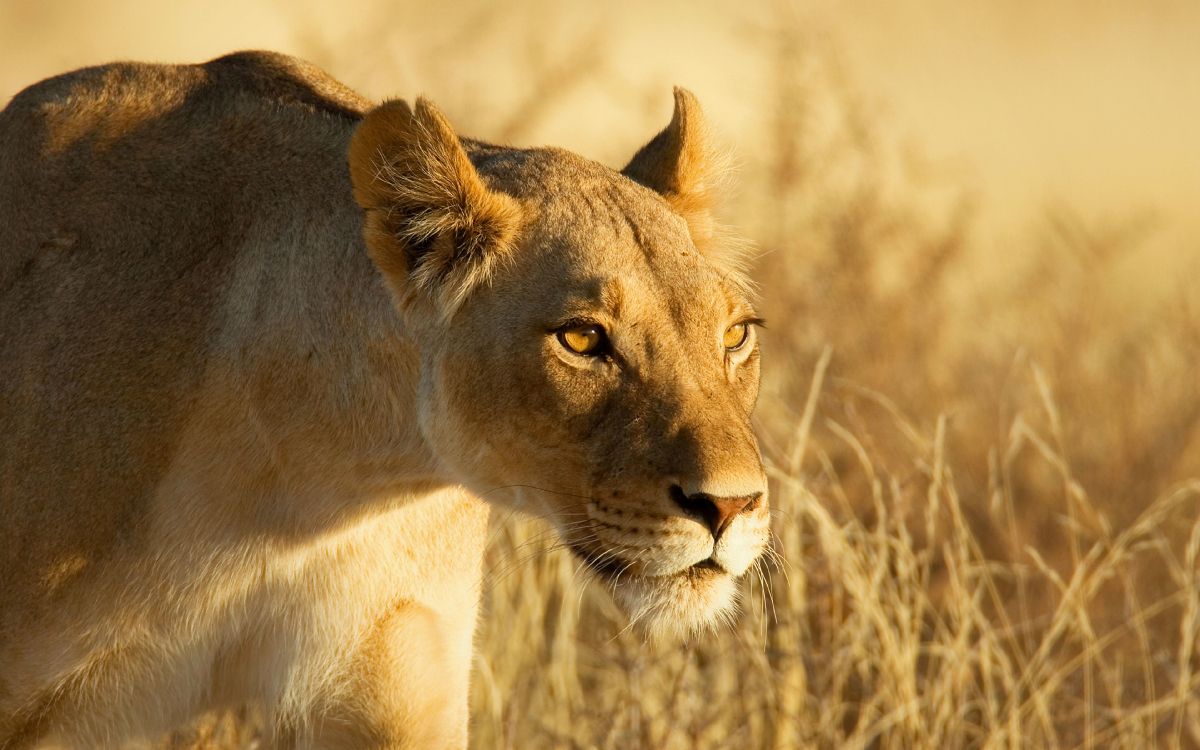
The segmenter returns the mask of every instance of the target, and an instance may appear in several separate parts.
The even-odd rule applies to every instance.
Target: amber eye
[[[723,339],[723,343],[727,351],[735,351],[741,348],[747,341],[749,334],[749,327],[747,323],[743,322],[729,327],[724,334]]]
[[[558,332],[558,339],[565,348],[576,354],[593,356],[601,354],[606,342],[605,330],[599,325],[586,324],[565,328]]]

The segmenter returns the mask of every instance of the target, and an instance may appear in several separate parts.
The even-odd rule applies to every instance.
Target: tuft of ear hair
[[[752,286],[745,273],[750,249],[749,244],[733,234],[716,220],[713,210],[731,168],[729,159],[714,147],[706,121],[697,98],[687,89],[674,87],[674,114],[669,124],[636,153],[622,171],[624,175],[660,194],[675,212],[686,220],[692,241],[702,253],[729,271],[731,280],[748,289]]]
[[[355,199],[365,213],[364,234],[368,250],[402,307],[408,307],[418,293],[433,297],[443,316],[450,318],[475,287],[489,282],[497,266],[509,255],[521,221],[521,208],[513,197],[489,189],[473,166],[457,135],[441,112],[425,98],[418,98],[414,109],[402,100],[387,101],[367,114],[357,128],[349,148],[349,168]]]

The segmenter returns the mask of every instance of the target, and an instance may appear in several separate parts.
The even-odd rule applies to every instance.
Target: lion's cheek
[[[581,445],[572,438],[572,426],[580,411],[580,402],[587,394],[570,392],[568,384],[553,381],[542,367],[521,362],[518,356],[496,364],[486,357],[452,350],[423,370],[420,411],[422,433],[441,462],[454,470],[464,482],[473,487],[507,484],[555,485],[565,476],[581,476]]]
[[[486,396],[487,392],[476,373],[461,367],[452,358],[423,362],[418,403],[418,413],[422,435],[441,465],[451,470],[459,481],[474,487],[498,483],[504,479],[499,473],[503,468],[492,447],[493,432],[489,429],[499,405]]]

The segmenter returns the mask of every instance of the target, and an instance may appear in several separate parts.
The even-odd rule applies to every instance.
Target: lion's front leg
[[[381,750],[463,748],[467,746],[468,688],[474,618],[459,623],[420,604],[401,602],[376,624],[347,664],[347,672],[334,695],[314,711],[311,741],[298,740],[297,747],[318,750]]]

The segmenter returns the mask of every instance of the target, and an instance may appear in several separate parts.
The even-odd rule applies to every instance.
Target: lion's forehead
[[[563,237],[572,237],[582,232],[609,238],[636,238],[644,246],[653,248],[666,242],[686,238],[686,222],[669,208],[662,196],[607,166],[565,150],[550,148],[528,149],[506,149],[478,145],[473,157],[489,187],[506,193],[520,200],[536,218],[534,225]]]
[[[705,256],[693,243],[686,220],[672,210],[660,195],[610,168],[570,152],[554,149],[509,150],[496,148],[479,154],[476,162],[493,187],[517,196],[530,210],[524,245],[510,277],[523,292],[515,297],[524,304],[532,300],[541,324],[596,314],[614,325],[614,335],[662,357],[683,356],[691,343],[707,347],[740,310],[751,311],[743,290],[728,281],[720,266]]]

